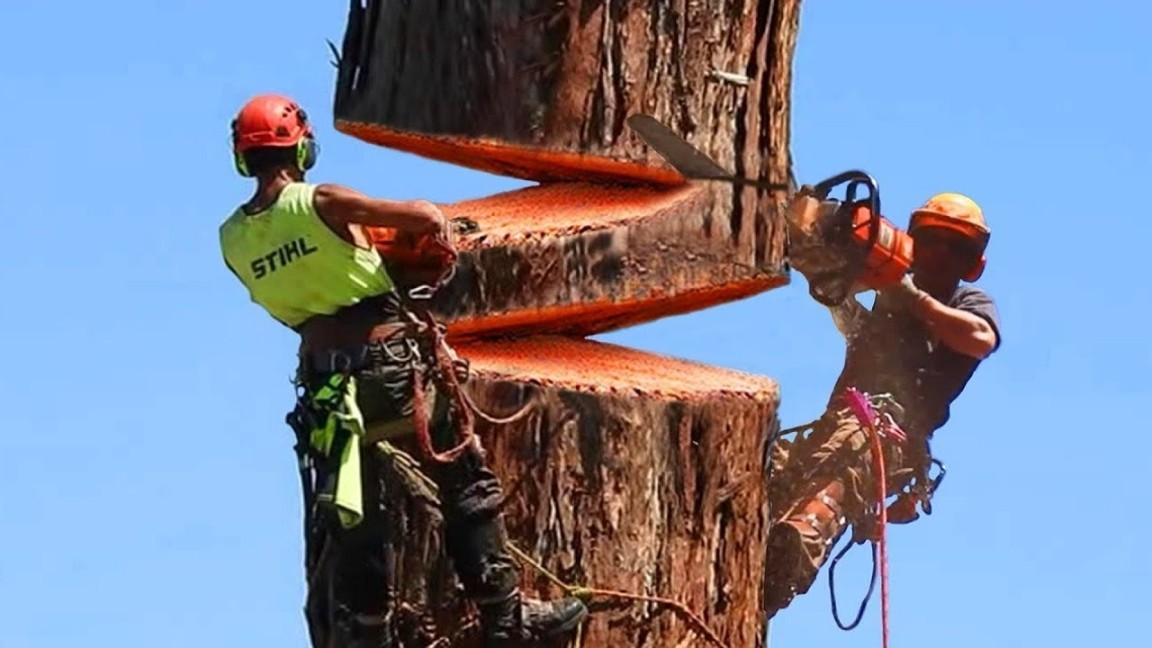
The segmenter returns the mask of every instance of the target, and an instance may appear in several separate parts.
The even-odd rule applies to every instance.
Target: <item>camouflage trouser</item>
[[[347,648],[378,648],[391,646],[395,590],[401,587],[422,597],[424,588],[414,586],[413,581],[432,586],[437,577],[422,570],[404,573],[404,583],[398,583],[394,561],[402,553],[425,558],[430,573],[440,551],[440,539],[414,535],[439,526],[445,552],[466,595],[480,612],[482,630],[493,639],[515,631],[520,620],[519,567],[508,550],[501,505],[503,493],[498,477],[491,468],[476,436],[471,447],[449,463],[422,461],[415,467],[434,484],[438,524],[403,526],[412,515],[416,498],[384,491],[395,479],[382,478],[384,461],[376,451],[356,452],[348,462],[357,464],[340,475],[337,484],[355,480],[344,499],[337,487],[331,501],[348,509],[342,518],[323,517],[331,523],[317,524],[307,544],[309,573],[318,572],[324,546],[331,546],[326,576],[309,583],[308,621],[315,646],[328,646],[330,641]],[[370,439],[386,430],[387,445],[425,459],[412,435],[414,373],[419,371],[427,388],[430,433],[433,450],[441,453],[458,444],[460,419],[443,401],[448,397],[434,385],[432,350],[405,338],[396,338],[342,355],[354,358],[344,394],[342,418],[359,421],[363,436]],[[344,363],[322,357],[312,358],[314,387],[326,384],[337,374],[331,369]],[[456,364],[460,384],[467,380],[462,367]]]
[[[861,541],[870,536],[878,498],[872,474],[871,439],[849,409],[828,411],[814,426],[810,434],[790,443],[781,439],[773,450],[770,501],[773,523],[769,538],[769,610],[773,612],[786,606],[794,596],[808,590],[828,556],[828,551],[849,524],[854,526],[856,539]],[[890,495],[902,490],[917,473],[926,454],[902,448],[892,441],[883,441],[887,488]]]

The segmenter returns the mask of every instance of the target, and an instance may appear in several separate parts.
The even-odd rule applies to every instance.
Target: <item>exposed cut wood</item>
[[[534,187],[441,207],[449,217],[465,216],[478,223],[478,230],[457,240],[461,253],[453,279],[438,293],[432,308],[450,325],[449,332],[456,339],[550,333],[588,335],[713,306],[759,293],[787,283],[788,271],[784,259],[785,228],[768,219],[756,220],[755,235],[746,237],[744,246],[734,242],[730,221],[723,215],[729,188],[697,184],[663,188],[572,183]]]
[[[498,427],[480,422],[477,429],[505,486],[507,526],[513,543],[568,583],[678,599],[698,615],[732,648],[763,647],[766,628],[761,606],[768,513],[765,467],[766,445],[777,424],[778,388],[770,379],[595,342],[560,338],[532,338],[509,342],[485,342],[457,347],[475,371],[469,387],[477,404],[489,414],[506,415],[530,402],[536,403],[522,420]],[[435,535],[440,521],[414,498],[404,500],[388,470],[383,472],[400,507],[394,514],[404,533],[396,541],[398,564],[407,565],[395,584],[412,609],[400,616],[411,621],[420,609],[438,610],[433,626],[441,637],[458,631],[465,613],[450,586],[450,570]],[[584,646],[707,646],[705,639],[693,635],[686,621],[668,609],[637,602],[605,600],[606,609],[598,601],[582,635]],[[521,582],[530,593],[551,598],[563,592],[528,566]],[[421,551],[430,551],[436,559],[424,562]]]
[[[625,126],[625,118],[636,112],[648,113],[671,125],[727,168],[778,183],[789,180],[788,146],[791,69],[799,16],[799,0],[724,0],[720,2],[513,0],[497,3],[469,0],[446,3],[352,0],[341,55],[335,101],[336,128],[369,142],[491,172],[544,181],[620,177],[670,182],[676,175]],[[756,202],[753,190],[745,201]]]
[[[351,0],[335,95],[336,128],[371,143],[463,166],[541,182],[543,186],[442,206],[449,217],[468,216],[480,229],[462,237],[456,275],[432,303],[476,373],[470,388],[479,407],[500,417],[534,401],[528,416],[501,427],[478,421],[480,434],[506,487],[509,530],[514,542],[568,582],[680,599],[735,648],[764,646],[766,625],[761,609],[767,530],[766,445],[776,427],[777,387],[771,380],[592,342],[544,335],[584,336],[747,297],[787,282],[783,194],[715,183],[688,184],[626,127],[625,118],[640,111],[655,116],[735,174],[783,184],[791,179],[789,150],[790,88],[800,0],[725,0],[707,3],[672,0],[532,0],[431,2]],[[463,615],[437,535],[438,517],[391,481],[396,559],[405,566],[394,582],[417,614],[402,613],[408,646],[455,634]],[[586,646],[678,647],[707,645],[672,611],[627,601],[620,608],[595,609],[581,642]],[[561,593],[528,568],[524,586],[550,597]],[[383,469],[380,480],[394,480],[395,472]]]

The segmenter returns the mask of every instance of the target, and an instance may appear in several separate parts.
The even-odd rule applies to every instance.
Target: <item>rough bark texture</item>
[[[791,179],[788,145],[791,68],[799,15],[799,0],[640,1],[458,0],[449,3],[373,0],[353,0],[343,47],[335,103],[337,129],[366,141],[478,169],[541,181],[631,179],[673,184],[679,177],[624,124],[627,116],[642,111],[662,120],[730,170],[778,183]],[[778,198],[755,189],[723,187],[709,217],[728,221],[727,232],[734,245],[759,250],[771,244],[768,222],[780,220]],[[720,80],[716,71],[748,76],[747,86]]]
[[[761,586],[768,519],[765,482],[767,444],[777,426],[778,388],[772,380],[589,341],[533,338],[512,342],[485,342],[458,348],[472,362],[475,373],[470,389],[480,409],[503,416],[536,399],[529,414],[511,425],[477,427],[505,488],[507,525],[514,544],[567,583],[679,600],[703,619],[728,647],[763,647],[766,627],[761,608]],[[394,584],[410,609],[399,615],[410,632],[418,625],[419,609],[440,609],[428,635],[455,636],[465,624],[466,611],[452,589],[450,569],[436,538],[440,518],[411,497],[397,512],[402,546],[396,556],[406,568]],[[645,647],[704,646],[709,643],[671,609],[642,602],[597,599],[583,634],[583,646]],[[527,591],[551,598],[562,591],[528,565],[521,581]],[[465,628],[455,645],[473,645],[474,632]],[[393,476],[391,492],[399,492]]]
[[[437,296],[434,306],[458,341],[492,336],[585,335],[746,297],[787,281],[783,194],[716,183],[688,184],[624,125],[632,113],[652,114],[733,172],[777,183],[791,181],[788,146],[791,71],[801,0],[449,0],[352,0],[335,97],[336,128],[364,141],[468,167],[546,183],[540,187],[443,207],[448,215],[474,218],[480,230],[464,237],[456,277]],[[764,646],[766,625],[761,609],[768,524],[766,453],[776,423],[777,390],[773,381],[575,339],[534,337],[517,341],[458,344],[477,372],[471,388],[480,407],[499,416],[515,409],[531,394],[540,399],[530,415],[512,424],[479,428],[507,490],[508,525],[512,541],[568,582],[678,599],[701,615],[732,648]],[[409,576],[400,578],[411,602],[427,595],[435,614],[422,622],[429,636],[452,636],[463,618],[435,534],[439,522],[395,489],[400,533],[394,548]],[[707,645],[682,618],[651,604],[626,602],[620,607],[595,610],[584,631],[583,646],[687,647]],[[526,567],[525,587],[553,597],[560,591]],[[747,85],[724,80],[724,75],[745,75]]]
[[[683,185],[674,188],[632,187],[568,183],[535,187],[441,207],[449,217],[466,216],[478,223],[478,229],[457,241],[462,253],[453,278],[435,297],[433,310],[450,325],[450,333],[456,340],[491,335],[552,334],[589,335],[704,308],[756,294],[788,282],[788,270],[782,258],[786,231],[772,222],[762,223],[766,244],[759,248],[732,246],[727,221],[712,219],[713,207],[725,191],[709,185]]]

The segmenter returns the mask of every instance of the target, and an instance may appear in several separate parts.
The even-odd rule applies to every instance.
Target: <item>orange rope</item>
[[[590,596],[598,596],[634,600],[653,603],[666,606],[678,612],[689,620],[690,624],[694,629],[707,637],[710,642],[721,648],[728,648],[714,631],[696,614],[681,602],[663,597],[635,594],[616,590],[582,587],[572,589],[574,594],[586,594]]]
[[[574,586],[567,584],[521,550],[509,543],[510,550],[552,582],[572,595],[580,597],[590,597],[594,596],[632,600],[653,603],[668,607],[686,618],[693,629],[703,635],[712,643],[720,648],[728,648],[716,633],[707,625],[705,621],[692,611],[684,604],[676,600],[655,596],[643,595],[608,589]]]

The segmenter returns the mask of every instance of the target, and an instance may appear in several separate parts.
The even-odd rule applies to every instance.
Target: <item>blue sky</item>
[[[450,202],[525,184],[378,149],[334,133],[329,115],[334,78],[324,38],[340,41],[345,3],[188,1],[87,3],[40,0],[0,6],[0,73],[5,150],[0,220],[6,227],[0,273],[6,292],[5,432],[0,438],[8,486],[0,497],[0,644],[13,647],[307,645],[301,614],[298,484],[283,414],[290,405],[294,339],[248,301],[218,258],[216,225],[249,190],[229,165],[226,123],[249,95],[272,90],[295,95],[316,115],[323,149],[315,179],[339,181],[378,195]],[[1091,7],[985,2],[807,3],[795,69],[793,140],[798,175],[806,182],[859,166],[879,178],[886,213],[902,225],[913,206],[937,191],[964,191],[981,203],[994,231],[984,285],[999,302],[1005,345],[978,372],[934,446],[951,469],[931,518],[891,531],[892,646],[1134,645],[1148,594],[1146,462],[1152,446],[1137,405],[1152,394],[1145,262],[1152,221],[1146,201],[1152,133],[1147,117],[1152,45],[1142,45],[1152,10],[1135,2],[1093,2]],[[609,341],[773,376],[782,382],[785,426],[814,418],[841,366],[844,345],[798,275],[792,285],[735,304],[602,336]],[[831,621],[824,575],[810,593],[782,614],[771,631],[772,646],[879,646],[878,596],[858,630],[844,634]],[[856,549],[839,570],[840,595],[849,616],[868,582],[867,550]]]

